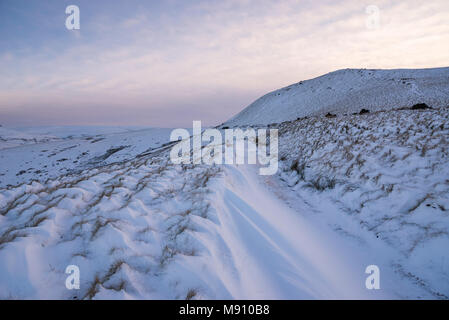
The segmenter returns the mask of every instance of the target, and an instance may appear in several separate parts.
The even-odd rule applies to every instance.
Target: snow
[[[346,299],[445,298],[448,293],[446,267],[448,215],[440,206],[447,206],[447,143],[440,142],[447,134],[448,109],[419,111],[404,110],[330,119],[319,117],[281,124],[280,129],[281,170],[277,176],[260,177],[257,167],[245,165],[210,166],[204,165],[173,165],[168,161],[169,148],[158,147],[125,160],[88,167],[81,172],[0,189],[0,298],[113,299],[183,299],[187,297],[198,299]],[[81,269],[81,290],[70,291],[65,288],[65,268],[73,263]],[[371,264],[379,265],[381,272],[381,290],[366,290],[364,269]],[[313,182],[321,171],[337,181],[334,188],[315,190]],[[353,162],[346,160],[346,151],[362,153],[362,158],[354,156],[363,166],[354,168],[347,181],[343,178]],[[161,134],[156,131],[107,135],[105,140],[121,142],[124,137]],[[290,162],[297,159],[306,160],[304,178],[299,179]],[[434,208],[408,202],[413,196],[425,193]],[[363,173],[368,176],[372,171],[381,175],[376,184],[358,177]],[[391,192],[398,199],[393,202],[383,191],[386,184],[395,186]],[[395,150],[382,162],[385,152],[380,152],[376,146]],[[415,145],[428,145],[428,151],[424,153]],[[3,150],[12,153],[31,146]],[[348,149],[340,147],[360,141]],[[336,164],[333,170],[325,166],[330,163]],[[335,138],[342,129],[347,133]],[[389,215],[396,219],[383,221]],[[402,213],[413,209],[413,214]],[[351,191],[343,194],[348,186]],[[404,227],[398,230],[397,223]]]
[[[306,218],[303,211],[300,215],[282,202],[264,185],[276,183],[270,177],[262,184],[255,170],[247,166],[229,167],[224,170],[225,178],[216,188],[217,192],[215,196],[216,212],[220,224],[215,227],[216,233],[206,243],[209,252],[219,253],[211,256],[209,269],[216,270],[218,266],[228,266],[220,270],[219,274],[232,298],[243,299],[251,298],[260,299],[385,299],[398,297],[396,292],[389,287],[394,283],[397,289],[401,286],[386,265],[383,269],[384,282],[387,286],[381,291],[370,291],[365,288],[365,268],[372,261],[383,262],[383,257],[378,257],[372,248],[359,246],[340,237],[326,226]]]
[[[387,110],[411,106],[418,103],[424,103],[436,108],[449,106],[449,67],[444,68],[424,69],[398,69],[394,70],[346,69],[333,72],[310,80],[302,81],[284,88],[271,92],[258,99],[238,114],[226,122],[225,126],[235,126],[277,123],[294,120],[307,116],[322,115],[329,112],[335,114],[346,114],[359,113],[363,108],[372,111]]]
[[[194,290],[197,298],[254,298],[267,299],[326,298],[393,298],[398,296],[390,287],[393,282],[395,291],[404,286],[387,268],[383,273],[387,288],[378,292],[365,290],[364,269],[373,256],[348,241],[340,238],[326,226],[315,224],[291,210],[261,184],[254,167],[227,167],[222,170],[212,167],[198,167],[184,168],[168,164],[165,159],[151,159],[136,161],[132,168],[120,164],[104,170],[93,169],[85,173],[85,180],[67,178],[44,185],[23,186],[3,194],[8,204],[15,204],[3,215],[0,257],[0,296],[4,298],[92,298],[97,299],[108,298],[173,299],[186,297],[189,291]],[[81,271],[81,288],[77,293],[64,289],[65,267],[70,264],[78,265]]]
[[[157,128],[127,130],[122,128],[101,128],[69,127],[65,134],[61,128],[41,128],[25,129],[24,132],[34,132],[33,134],[23,132],[22,136],[29,135],[29,143],[11,148],[0,150],[0,187],[19,184],[32,180],[45,181],[49,178],[55,178],[62,174],[74,173],[90,167],[118,162],[129,159],[150,150],[161,147],[169,141],[171,129]],[[43,134],[51,134],[54,138],[42,139]]]
[[[43,184],[35,182],[31,185],[23,185],[2,191],[2,206],[0,232],[0,298],[61,298],[66,299],[99,298],[178,298],[189,289],[173,287],[179,272],[165,272],[174,255],[194,255],[193,244],[189,244],[191,215],[205,215],[207,207],[201,191],[204,177],[212,168],[207,168],[195,179],[200,168],[187,171],[188,175],[182,176],[182,168],[168,164],[167,159],[158,157],[153,154],[122,163],[86,170],[81,175],[63,176]],[[66,290],[64,269],[69,265],[78,265],[81,272],[81,288],[79,292]],[[176,269],[176,261],[169,266]]]
[[[316,117],[280,124],[280,179],[289,190],[286,194],[291,202],[307,203],[308,211],[320,216],[336,231],[359,242],[367,243],[366,234],[376,237],[398,252],[390,263],[395,266],[396,272],[417,282],[433,296],[449,298],[449,253],[447,249],[449,244],[449,182],[448,107],[435,110],[401,110],[354,116],[341,116],[336,118]]]
[[[50,135],[38,134],[30,134],[20,130],[14,130],[16,129],[1,127],[0,125],[0,150],[3,149],[14,147],[26,144],[33,144],[42,142],[55,141],[59,139],[54,136]]]
[[[81,139],[92,139],[95,137],[117,133],[123,133],[142,130],[150,128],[131,126],[126,127],[121,126],[117,127],[111,126],[51,126],[29,127],[4,127],[0,126],[0,150],[3,149],[24,145],[49,142],[54,141],[68,140],[76,138]]]
[[[289,99],[278,105],[275,98],[266,106],[269,116],[254,107],[241,114],[252,114],[251,125],[279,122],[286,117],[291,120],[269,126],[279,129],[279,170],[275,176],[260,176],[256,165],[173,164],[169,161],[171,129],[145,128],[1,128],[0,134],[8,145],[0,153],[0,299],[369,299],[448,299],[449,295],[449,175],[449,108],[444,104],[448,68],[426,70],[362,71],[353,70],[339,71],[302,84],[319,88],[359,87],[359,99],[340,106],[336,95],[303,95],[320,104],[320,108],[301,109]],[[380,290],[367,290],[365,268],[374,264],[380,268]],[[80,290],[68,290],[65,286],[69,264],[80,268]],[[385,79],[412,78],[404,81],[411,91],[385,89]],[[407,108],[417,102],[427,102],[434,109],[412,110]],[[384,94],[372,99],[374,81]],[[369,114],[357,115],[361,106],[371,109]],[[376,111],[375,102],[385,103],[385,109]],[[337,115],[331,118],[323,116],[329,110]],[[247,123],[240,115],[234,123]]]
[[[12,129],[32,135],[48,135],[56,137],[61,139],[76,138],[83,138],[96,136],[113,134],[120,133],[124,133],[149,129],[151,129],[147,127],[137,126],[38,126],[34,127],[12,127]]]

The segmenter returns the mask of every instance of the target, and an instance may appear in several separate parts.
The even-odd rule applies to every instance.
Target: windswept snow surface
[[[389,265],[387,257],[392,257],[394,252],[375,240],[370,246],[358,244],[341,237],[326,225],[305,217],[308,209],[296,211],[289,207],[277,197],[273,190],[279,190],[276,180],[271,177],[261,179],[253,166],[225,167],[223,180],[217,187],[213,204],[219,223],[208,228],[205,244],[208,252],[213,253],[209,259],[206,255],[207,270],[215,270],[231,298],[242,299],[389,299],[407,296],[411,289],[415,295],[422,293],[407,282],[402,283]],[[381,291],[367,290],[365,286],[366,275],[364,271],[374,260],[383,270],[383,287]]]
[[[224,124],[228,126],[255,125],[259,124],[263,125],[295,120],[302,117],[326,114],[328,112],[336,114],[345,114],[358,113],[362,109],[367,109],[371,111],[386,110],[412,106],[417,103],[425,103],[435,108],[449,106],[449,67],[443,68],[421,69],[372,70],[368,69],[349,69],[339,70],[313,79],[300,82],[264,95]]]
[[[448,263],[449,228],[448,203],[448,108],[435,110],[400,110],[334,118],[316,117],[280,124],[280,170],[276,176],[260,177],[256,166],[238,165],[233,166],[173,165],[168,158],[170,145],[137,147],[145,151],[119,161],[94,163],[78,171],[39,181],[30,181],[0,189],[0,298],[113,299],[320,299],[324,298],[395,299],[410,298],[447,299],[449,294]],[[65,269],[69,264],[80,267],[81,283],[79,290],[67,290]],[[376,264],[380,269],[380,290],[367,290],[365,268]],[[107,136],[115,145],[125,139],[122,134]],[[3,151],[14,154],[18,149],[12,148]]]
[[[89,170],[80,177],[67,177],[44,185],[36,183],[2,192],[2,201],[8,205],[2,212],[0,246],[0,298],[122,299],[129,298],[152,299],[216,298],[265,299],[340,298],[394,298],[420,295],[422,290],[407,282],[402,283],[385,261],[385,249],[376,253],[373,247],[361,246],[341,238],[327,227],[308,220],[286,206],[261,184],[254,168],[228,167],[222,171],[213,167],[183,167],[170,165],[163,157],[155,156],[122,165],[114,165],[107,168]],[[373,261],[383,267],[382,279],[385,286],[382,291],[370,291],[365,288],[364,268]],[[81,271],[81,290],[70,291],[65,288],[65,267],[73,264],[79,266]]]
[[[434,297],[448,299],[449,295],[449,125],[449,107],[436,110],[399,110],[352,116],[340,116],[335,118],[315,117],[280,124],[280,171],[278,176],[290,190],[283,194],[287,202],[307,204],[310,213],[325,221],[336,231],[361,243],[372,242],[364,235],[369,233],[398,251],[391,263],[397,273],[412,280]]]

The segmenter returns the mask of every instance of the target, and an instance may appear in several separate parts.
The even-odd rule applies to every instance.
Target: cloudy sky
[[[218,124],[235,114],[263,94],[284,86],[342,68],[419,68],[449,66],[449,0],[405,0],[401,1],[367,0],[299,0],[295,1],[237,0],[202,1],[174,0],[161,1],[139,0],[0,0],[0,124],[13,126],[28,125],[146,125],[165,127],[191,126],[191,120],[201,120],[206,124]],[[67,30],[65,7],[76,4],[80,10],[81,30]],[[378,17],[372,8],[379,8]]]

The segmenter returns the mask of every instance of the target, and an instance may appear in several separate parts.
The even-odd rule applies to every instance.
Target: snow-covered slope
[[[22,183],[26,183],[31,180],[44,181],[50,178],[55,178],[61,175],[80,171],[87,168],[108,164],[134,158],[142,153],[162,146],[169,141],[171,129],[161,128],[154,128],[130,131],[122,128],[91,128],[70,127],[65,130],[58,128],[35,128],[22,131],[14,130],[7,130],[15,134],[8,137],[28,137],[27,143],[20,139],[18,146],[0,149],[0,187]],[[43,139],[47,134],[51,134],[52,139]],[[7,143],[14,143],[11,139]]]
[[[228,126],[277,123],[288,121],[307,116],[323,114],[330,112],[334,114],[357,113],[363,108],[371,111],[392,109],[411,106],[418,103],[425,103],[432,107],[449,106],[449,67],[445,68],[422,69],[373,70],[359,69],[349,69],[339,70],[313,79],[300,82],[264,95],[234,117],[225,123]]]
[[[120,126],[116,127],[112,126],[52,126],[30,127],[4,127],[0,126],[0,150],[3,149],[25,145],[35,144],[56,141],[76,139],[97,139],[102,136],[117,133],[123,133],[148,129],[144,127],[127,127]]]
[[[449,299],[449,148],[448,69],[378,71],[343,70],[270,94],[228,124],[268,124],[279,129],[279,170],[275,176],[257,176],[258,167],[246,165],[174,165],[170,160],[169,128],[101,134],[95,128],[87,135],[79,134],[79,130],[48,129],[19,132],[3,131],[5,137],[26,136],[25,145],[0,150],[0,298],[113,299],[280,299],[317,298],[397,299],[406,298]],[[381,290],[366,290],[366,266],[375,264],[381,269]],[[67,265],[79,266],[81,274],[80,290],[66,290]],[[418,102],[428,103],[434,109],[412,110],[408,107]],[[302,97],[309,109],[295,104]],[[358,114],[361,108],[370,109],[368,114]],[[338,115],[330,117],[322,116],[328,111]]]
[[[14,147],[27,144],[33,144],[59,140],[59,138],[53,135],[48,134],[36,133],[29,133],[22,130],[17,130],[10,128],[0,127],[0,150],[3,149]]]
[[[18,186],[0,187],[0,298],[117,299],[245,299],[350,298],[367,299],[414,298],[445,299],[449,298],[448,257],[449,199],[448,108],[427,110],[400,110],[332,118],[312,117],[279,125],[280,169],[276,176],[257,176],[257,167],[244,165],[209,166],[205,165],[173,165],[168,158],[170,147],[154,147],[122,161],[94,163],[81,171],[40,181],[25,181]],[[78,265],[81,273],[81,289],[72,291],[65,289],[65,268],[69,265]],[[365,268],[372,264],[379,266],[381,273],[381,290],[367,290]],[[124,133],[106,137],[114,145],[121,143]],[[13,154],[24,147],[3,150]],[[135,148],[144,149],[145,141],[141,141]]]
[[[435,297],[449,299],[449,107],[433,110],[403,110],[379,112],[362,115],[340,116],[336,118],[314,117],[280,124],[280,177],[291,192],[284,192],[283,196],[293,203],[299,202],[301,206],[306,203],[310,213],[319,216],[341,234],[362,243],[370,241],[366,233],[396,249],[398,254],[391,262],[397,273],[412,280]]]
[[[344,298],[371,299],[433,297],[420,286],[396,273],[390,262],[397,253],[380,241],[372,240],[366,245],[341,236],[326,225],[308,218],[307,209],[299,212],[288,207],[267,185],[275,186],[276,180],[259,181],[255,168],[176,165],[169,164],[165,153],[154,153],[132,161],[88,170],[79,175],[62,177],[42,184],[37,182],[0,191],[0,298],[106,299],[302,299]],[[365,289],[365,267],[374,262],[382,268],[383,290],[375,291]],[[79,266],[81,274],[80,289],[71,291],[65,288],[65,268],[69,265]]]

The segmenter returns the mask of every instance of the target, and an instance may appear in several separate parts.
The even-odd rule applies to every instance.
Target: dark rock
[[[360,114],[359,112],[360,115],[370,113],[370,111],[366,109],[361,109]]]
[[[431,109],[427,104],[423,103],[419,103],[414,105],[411,107],[411,110],[420,110]]]

